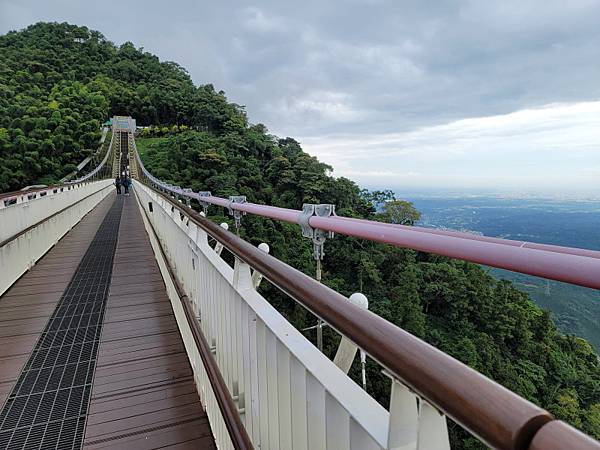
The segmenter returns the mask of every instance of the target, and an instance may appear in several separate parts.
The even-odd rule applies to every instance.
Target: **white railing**
[[[100,186],[104,186],[112,182],[105,180],[98,182],[85,182],[48,188],[31,192],[25,191],[0,200],[0,243],[14,235],[46,218],[98,190]]]
[[[396,380],[392,381],[391,414],[380,405],[314,346],[259,294],[254,287],[252,269],[237,258],[232,269],[209,244],[207,233],[170,204],[166,199],[140,182],[134,181],[136,195],[159,239],[167,259],[193,306],[204,335],[211,346],[222,375],[232,396],[237,402],[243,422],[256,449],[412,449],[449,448],[445,416],[416,396]],[[208,413],[219,448],[230,448],[230,443],[203,368],[179,306],[179,300],[174,296],[173,305],[194,373],[198,389]]]
[[[112,191],[112,180],[102,180],[49,189],[42,196],[39,191],[34,194],[21,194],[16,198],[16,202],[0,209],[0,295],[4,292],[43,255],[87,213]]]
[[[175,285],[170,276],[168,266],[169,262],[165,260],[161,251],[161,244],[153,231],[158,229],[156,220],[152,220],[151,225],[148,218],[156,219],[159,214],[149,213],[147,206],[141,214],[162,275],[165,282],[167,293],[172,305],[177,324],[192,368],[197,389],[201,402],[207,413],[213,435],[219,449],[230,449],[234,448],[219,408],[215,393],[209,380],[207,372],[203,364],[199,349],[196,345]],[[134,191],[142,197],[146,196],[138,190]],[[163,210],[162,217],[170,220]],[[176,224],[171,221],[171,226]],[[165,227],[161,227],[163,232]]]

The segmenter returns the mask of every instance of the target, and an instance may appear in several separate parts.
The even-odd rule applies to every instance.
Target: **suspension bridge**
[[[205,217],[209,208],[222,207],[233,217],[236,228],[243,226],[244,215],[252,214],[298,225],[303,235],[312,240],[317,265],[323,257],[323,246],[333,233],[429,252],[596,289],[600,289],[600,252],[387,224],[337,216],[334,205],[305,205],[301,211],[249,203],[241,196],[222,198],[162,182],[146,170],[135,146],[135,121],[128,117],[113,118],[110,143],[100,164],[86,175],[69,183],[0,194],[0,448],[57,449],[101,448],[338,449],[449,449],[447,418],[452,419],[487,446],[502,449],[600,449],[600,444],[547,412],[368,310],[368,299],[359,293],[346,297],[279,260],[269,255],[266,243],[256,247]],[[317,346],[305,338],[256,290],[265,279],[317,317]],[[376,360],[392,385],[388,408],[384,408],[347,374],[355,358]],[[333,361],[320,351],[322,327],[329,326],[343,337]],[[132,176],[131,196],[116,196],[113,179],[121,174]]]

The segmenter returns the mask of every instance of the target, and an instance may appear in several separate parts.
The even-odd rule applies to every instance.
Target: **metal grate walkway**
[[[120,198],[115,201],[102,223],[49,320],[4,406],[0,414],[0,448],[81,448],[104,312],[109,289],[123,203]]]

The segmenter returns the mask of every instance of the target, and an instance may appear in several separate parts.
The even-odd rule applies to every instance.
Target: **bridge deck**
[[[38,340],[47,330],[50,316],[56,311],[76,273],[82,270],[80,264],[114,201],[123,201],[119,231],[98,351],[83,439],[83,448],[215,448],[211,430],[195,389],[191,370],[166,292],[134,196],[116,200],[112,194],[90,213],[0,299],[0,403],[4,417],[18,386],[17,379],[33,358]],[[17,439],[20,423],[15,422],[13,429],[5,432],[4,438]],[[50,420],[42,426],[42,433],[48,433],[61,422]],[[37,424],[23,436],[30,439],[37,430]],[[61,425],[63,432],[67,425]]]
[[[48,320],[77,268],[91,241],[98,229],[112,202],[110,199],[105,199],[64,237],[30,270],[17,281],[0,299],[0,406],[4,404]]]

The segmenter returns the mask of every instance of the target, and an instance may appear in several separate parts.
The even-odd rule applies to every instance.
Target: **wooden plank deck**
[[[135,200],[132,196],[125,198],[111,283],[105,314],[83,444],[87,449],[108,448],[114,449],[185,448],[215,449],[211,430],[195,389],[191,370],[157,264]],[[113,194],[91,212],[6,293],[0,299],[0,405],[4,404],[39,337],[112,203]]]
[[[89,213],[69,232],[30,270],[19,279],[0,299],[0,407],[4,404],[44,328],[88,247],[114,200],[114,194],[111,194]]]
[[[84,448],[200,448],[215,449],[211,430],[195,389],[191,370],[157,264],[135,199],[127,196],[122,216],[110,290],[105,316],[84,442]]]

